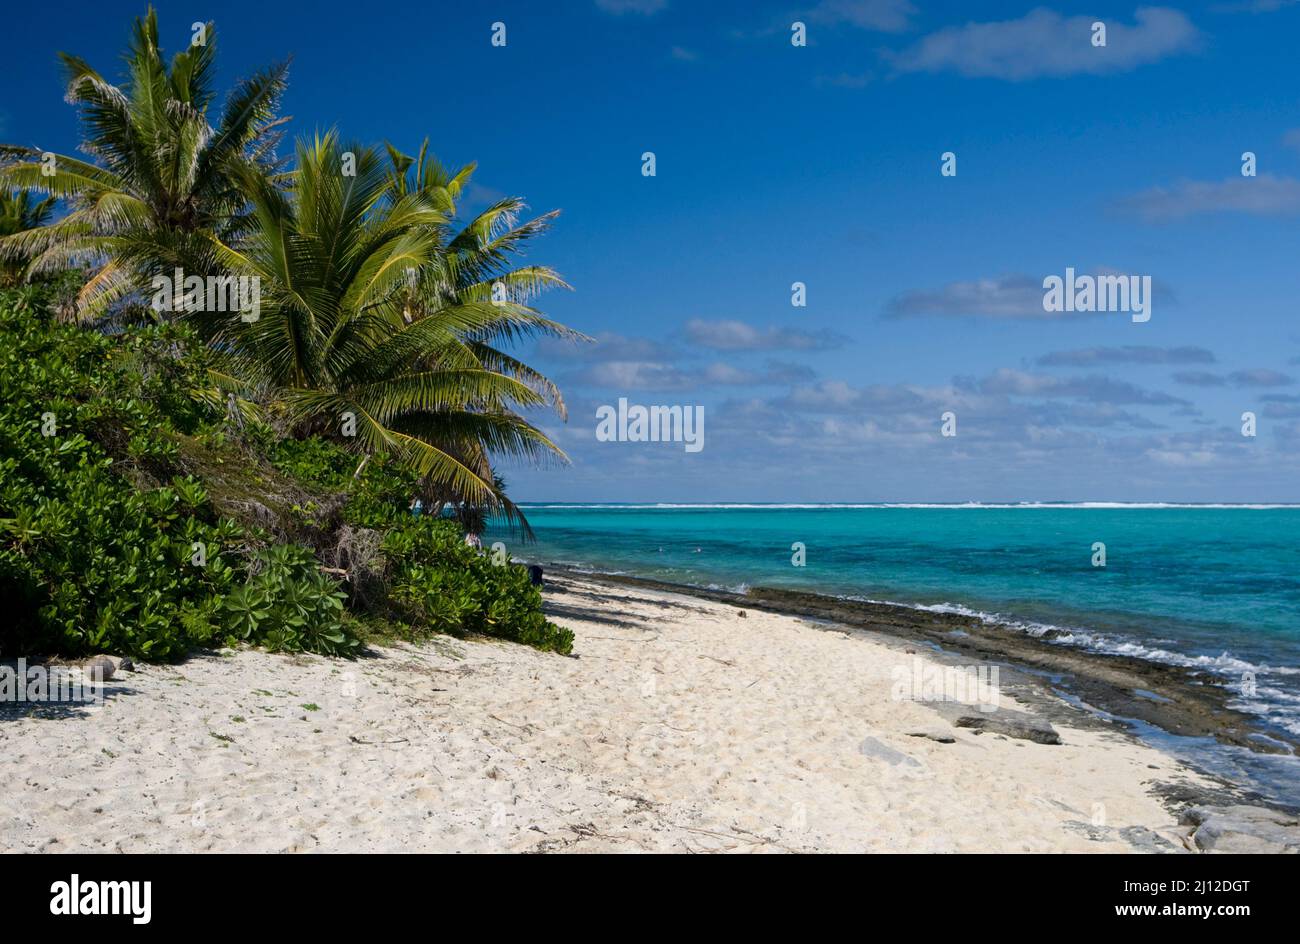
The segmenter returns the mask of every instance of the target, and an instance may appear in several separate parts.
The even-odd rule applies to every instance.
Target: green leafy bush
[[[289,509],[312,525],[325,496],[342,496],[343,508],[333,521],[381,535],[382,595],[369,603],[368,620],[399,617],[420,632],[479,633],[562,653],[571,652],[573,634],[545,620],[540,594],[519,565],[494,566],[490,557],[465,546],[461,529],[450,521],[413,516],[408,507],[420,481],[379,454],[356,475],[358,456],[325,439],[280,440],[268,427],[252,425],[240,434],[242,453],[204,471],[207,479],[186,474],[200,442],[228,447],[221,412],[197,392],[207,384],[205,351],[178,324],[133,328],[113,336],[52,322],[39,290],[0,291],[0,613],[0,655],[54,653],[75,656],[107,651],[153,660],[176,660],[195,647],[250,643],[278,650],[354,655],[360,645],[342,584],[322,572],[313,552],[219,514],[209,492],[239,479],[246,494],[257,495],[270,474],[296,483],[307,498]]]
[[[573,633],[545,619],[540,591],[530,583],[525,567],[513,564],[494,564],[492,558],[465,545],[462,530],[452,521],[410,514],[409,502],[420,489],[417,477],[376,455],[355,479],[356,456],[321,439],[279,441],[270,448],[274,463],[279,469],[323,489],[346,491],[349,496],[342,515],[349,524],[384,532],[382,550],[387,562],[391,601],[400,616],[419,627],[446,633],[478,633],[523,643],[539,649],[567,654],[572,651]]]
[[[218,599],[234,577],[220,553],[239,538],[238,530],[213,518],[199,483],[181,478],[168,485],[142,488],[117,474],[113,453],[120,453],[122,466],[165,471],[174,457],[159,429],[167,426],[156,402],[143,395],[147,383],[130,365],[145,346],[172,343],[165,330],[144,334],[128,344],[86,331],[50,325],[37,306],[0,304],[0,603],[8,624],[0,648],[7,651],[81,653],[109,650],[154,659],[172,659],[207,639],[191,638],[181,617],[181,607]],[[209,566],[197,567],[190,563],[196,545],[203,546]]]
[[[542,612],[540,591],[530,583],[525,567],[508,563],[494,564],[491,557],[466,546],[459,528],[450,521],[412,517],[389,530],[382,546],[394,569],[392,596],[410,620],[441,632],[468,631],[519,642],[544,650],[567,654],[572,651],[573,633],[548,621]]]
[[[107,651],[156,660],[178,659],[193,647],[245,640],[274,648],[347,654],[358,644],[341,622],[342,594],[300,548],[273,548],[250,560],[237,552],[248,540],[243,528],[214,514],[203,484],[179,475],[162,485],[157,478],[177,468],[176,431],[196,428],[206,417],[206,408],[186,392],[201,384],[202,358],[188,353],[183,332],[173,326],[149,328],[114,337],[51,323],[38,304],[13,305],[7,292],[0,300],[0,604],[7,616],[0,652],[79,655]],[[229,620],[228,593],[250,589],[269,605],[269,619],[240,633]]]
[[[262,643],[273,650],[288,651],[308,650],[334,655],[353,655],[361,643],[348,633],[344,615],[344,603],[346,599],[337,582],[321,572],[314,556],[306,549],[290,545],[276,545],[261,551],[254,558],[246,584],[225,595],[220,614],[221,625],[231,638]]]

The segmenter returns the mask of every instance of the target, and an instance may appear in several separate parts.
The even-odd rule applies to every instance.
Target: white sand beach
[[[446,639],[382,649],[356,662],[246,650],[200,656],[175,666],[142,665],[111,680],[106,704],[68,717],[12,716],[0,723],[0,849],[7,851],[461,851],[796,851],[1113,852],[1186,849],[1188,832],[1150,791],[1155,783],[1200,782],[1174,760],[1117,732],[1054,722],[1062,743],[1047,744],[955,727],[927,704],[894,698],[895,670],[921,657],[899,643],[812,626],[795,619],[658,591],[611,587],[566,579],[546,589],[553,617],[576,631],[575,659],[492,641]],[[1000,709],[1022,708],[1003,694]],[[909,734],[930,731],[952,743]]]

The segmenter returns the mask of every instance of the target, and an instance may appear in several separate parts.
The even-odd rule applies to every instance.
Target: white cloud
[[[1274,370],[1263,368],[1256,368],[1236,371],[1229,375],[1229,380],[1235,385],[1241,387],[1264,387],[1287,386],[1294,384],[1295,380],[1290,376]]]
[[[888,318],[908,318],[933,316],[982,318],[1008,320],[1033,320],[1052,321],[1107,316],[1112,313],[1101,311],[1049,311],[1044,309],[1043,277],[1020,274],[1011,274],[996,277],[953,282],[936,289],[913,290],[895,297],[886,304],[883,315]],[[1173,288],[1153,278],[1152,291],[1168,304],[1177,301]],[[1079,268],[1077,275],[1108,276],[1129,274],[1121,270],[1107,266],[1098,266],[1087,272]]]
[[[553,338],[542,338],[537,344],[537,356],[553,360],[672,360],[679,356],[679,352],[669,345],[646,338],[626,336],[611,332],[601,332],[594,335],[592,343],[579,343]]]
[[[1206,371],[1181,371],[1173,374],[1173,379],[1178,383],[1191,386],[1202,387],[1214,387],[1226,385],[1227,381],[1222,375]]]
[[[1047,312],[1043,306],[1044,291],[1041,280],[1025,275],[1008,275],[1000,277],[950,283],[936,290],[919,290],[905,293],[888,302],[885,311],[886,317],[901,318],[928,316],[966,317],[984,317],[998,319],[1033,319],[1056,320],[1066,317],[1082,317],[1093,313]]]
[[[1150,221],[1165,221],[1206,213],[1232,212],[1261,216],[1284,216],[1300,214],[1300,179],[1261,174],[1257,177],[1230,177],[1221,182],[1183,181],[1171,187],[1155,187],[1132,196],[1121,202],[1120,206]]]
[[[1212,465],[1221,459],[1219,454],[1212,450],[1204,449],[1179,450],[1175,449],[1150,449],[1145,453],[1149,458],[1158,463],[1176,467],[1203,467]]]
[[[762,370],[753,370],[719,362],[702,365],[678,365],[662,362],[617,360],[594,364],[565,378],[563,383],[587,387],[601,387],[613,390],[636,390],[681,391],[715,387],[768,386],[807,382],[815,373],[806,366],[773,361],[769,361]]]
[[[807,351],[834,348],[846,343],[848,339],[828,331],[811,332],[795,328],[777,327],[761,329],[737,320],[722,320],[712,321],[693,319],[686,323],[685,335],[688,342],[701,347],[724,351],[793,350]]]
[[[927,36],[908,49],[887,56],[899,72],[954,72],[970,77],[990,77],[1016,81],[1048,76],[1122,73],[1169,56],[1195,51],[1201,42],[1198,31],[1183,12],[1167,8],[1145,7],[1137,9],[1131,26],[1115,20],[1102,20],[1107,26],[1106,47],[1092,46],[1092,25],[1097,19],[1091,16],[1066,17],[1041,7],[1018,19],[948,27]]]
[[[977,383],[977,387],[981,393],[1051,398],[1075,398],[1096,403],[1116,404],[1172,405],[1187,404],[1185,400],[1161,392],[1148,390],[1127,382],[1099,375],[1064,378],[1038,374],[1031,374],[1007,368],[1002,368]]]
[[[1040,356],[1035,362],[1042,366],[1084,367],[1104,363],[1169,364],[1215,363],[1214,354],[1205,348],[1190,346],[1169,348],[1137,345],[1127,345],[1118,347],[1099,347],[1053,352]]]

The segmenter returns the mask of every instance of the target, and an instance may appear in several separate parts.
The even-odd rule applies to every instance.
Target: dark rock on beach
[[[950,744],[956,742],[956,737],[945,731],[933,729],[922,729],[906,732],[908,736],[928,739],[939,743]]]
[[[1196,826],[1191,838],[1198,850],[1211,853],[1279,853],[1300,854],[1300,817],[1266,808],[1240,805],[1227,807],[1193,808],[1184,813],[1183,823]]]
[[[82,671],[89,678],[98,671],[103,681],[111,680],[117,669],[117,665],[111,657],[104,655],[99,655],[93,657],[83,664]]]
[[[1152,830],[1142,826],[1131,826],[1122,828],[1118,831],[1121,838],[1128,842],[1135,852],[1151,854],[1171,854],[1186,853],[1186,850],[1179,847]]]
[[[986,712],[978,707],[954,702],[938,702],[931,705],[956,727],[972,729],[978,733],[993,733],[1046,745],[1061,744],[1059,734],[1050,722],[1025,712],[1002,708]]]
[[[1133,852],[1143,854],[1186,854],[1187,850],[1176,845],[1151,829],[1141,826],[1133,826],[1118,828],[1101,824],[1078,821],[1068,821],[1062,825],[1066,829],[1084,836],[1095,842],[1114,841],[1122,841],[1127,843]]]

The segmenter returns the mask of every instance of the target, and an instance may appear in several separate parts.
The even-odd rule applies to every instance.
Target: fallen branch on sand
[[[403,743],[409,743],[409,739],[405,738],[376,742],[364,740],[350,734],[348,739],[354,743],[366,745],[379,745]]]

